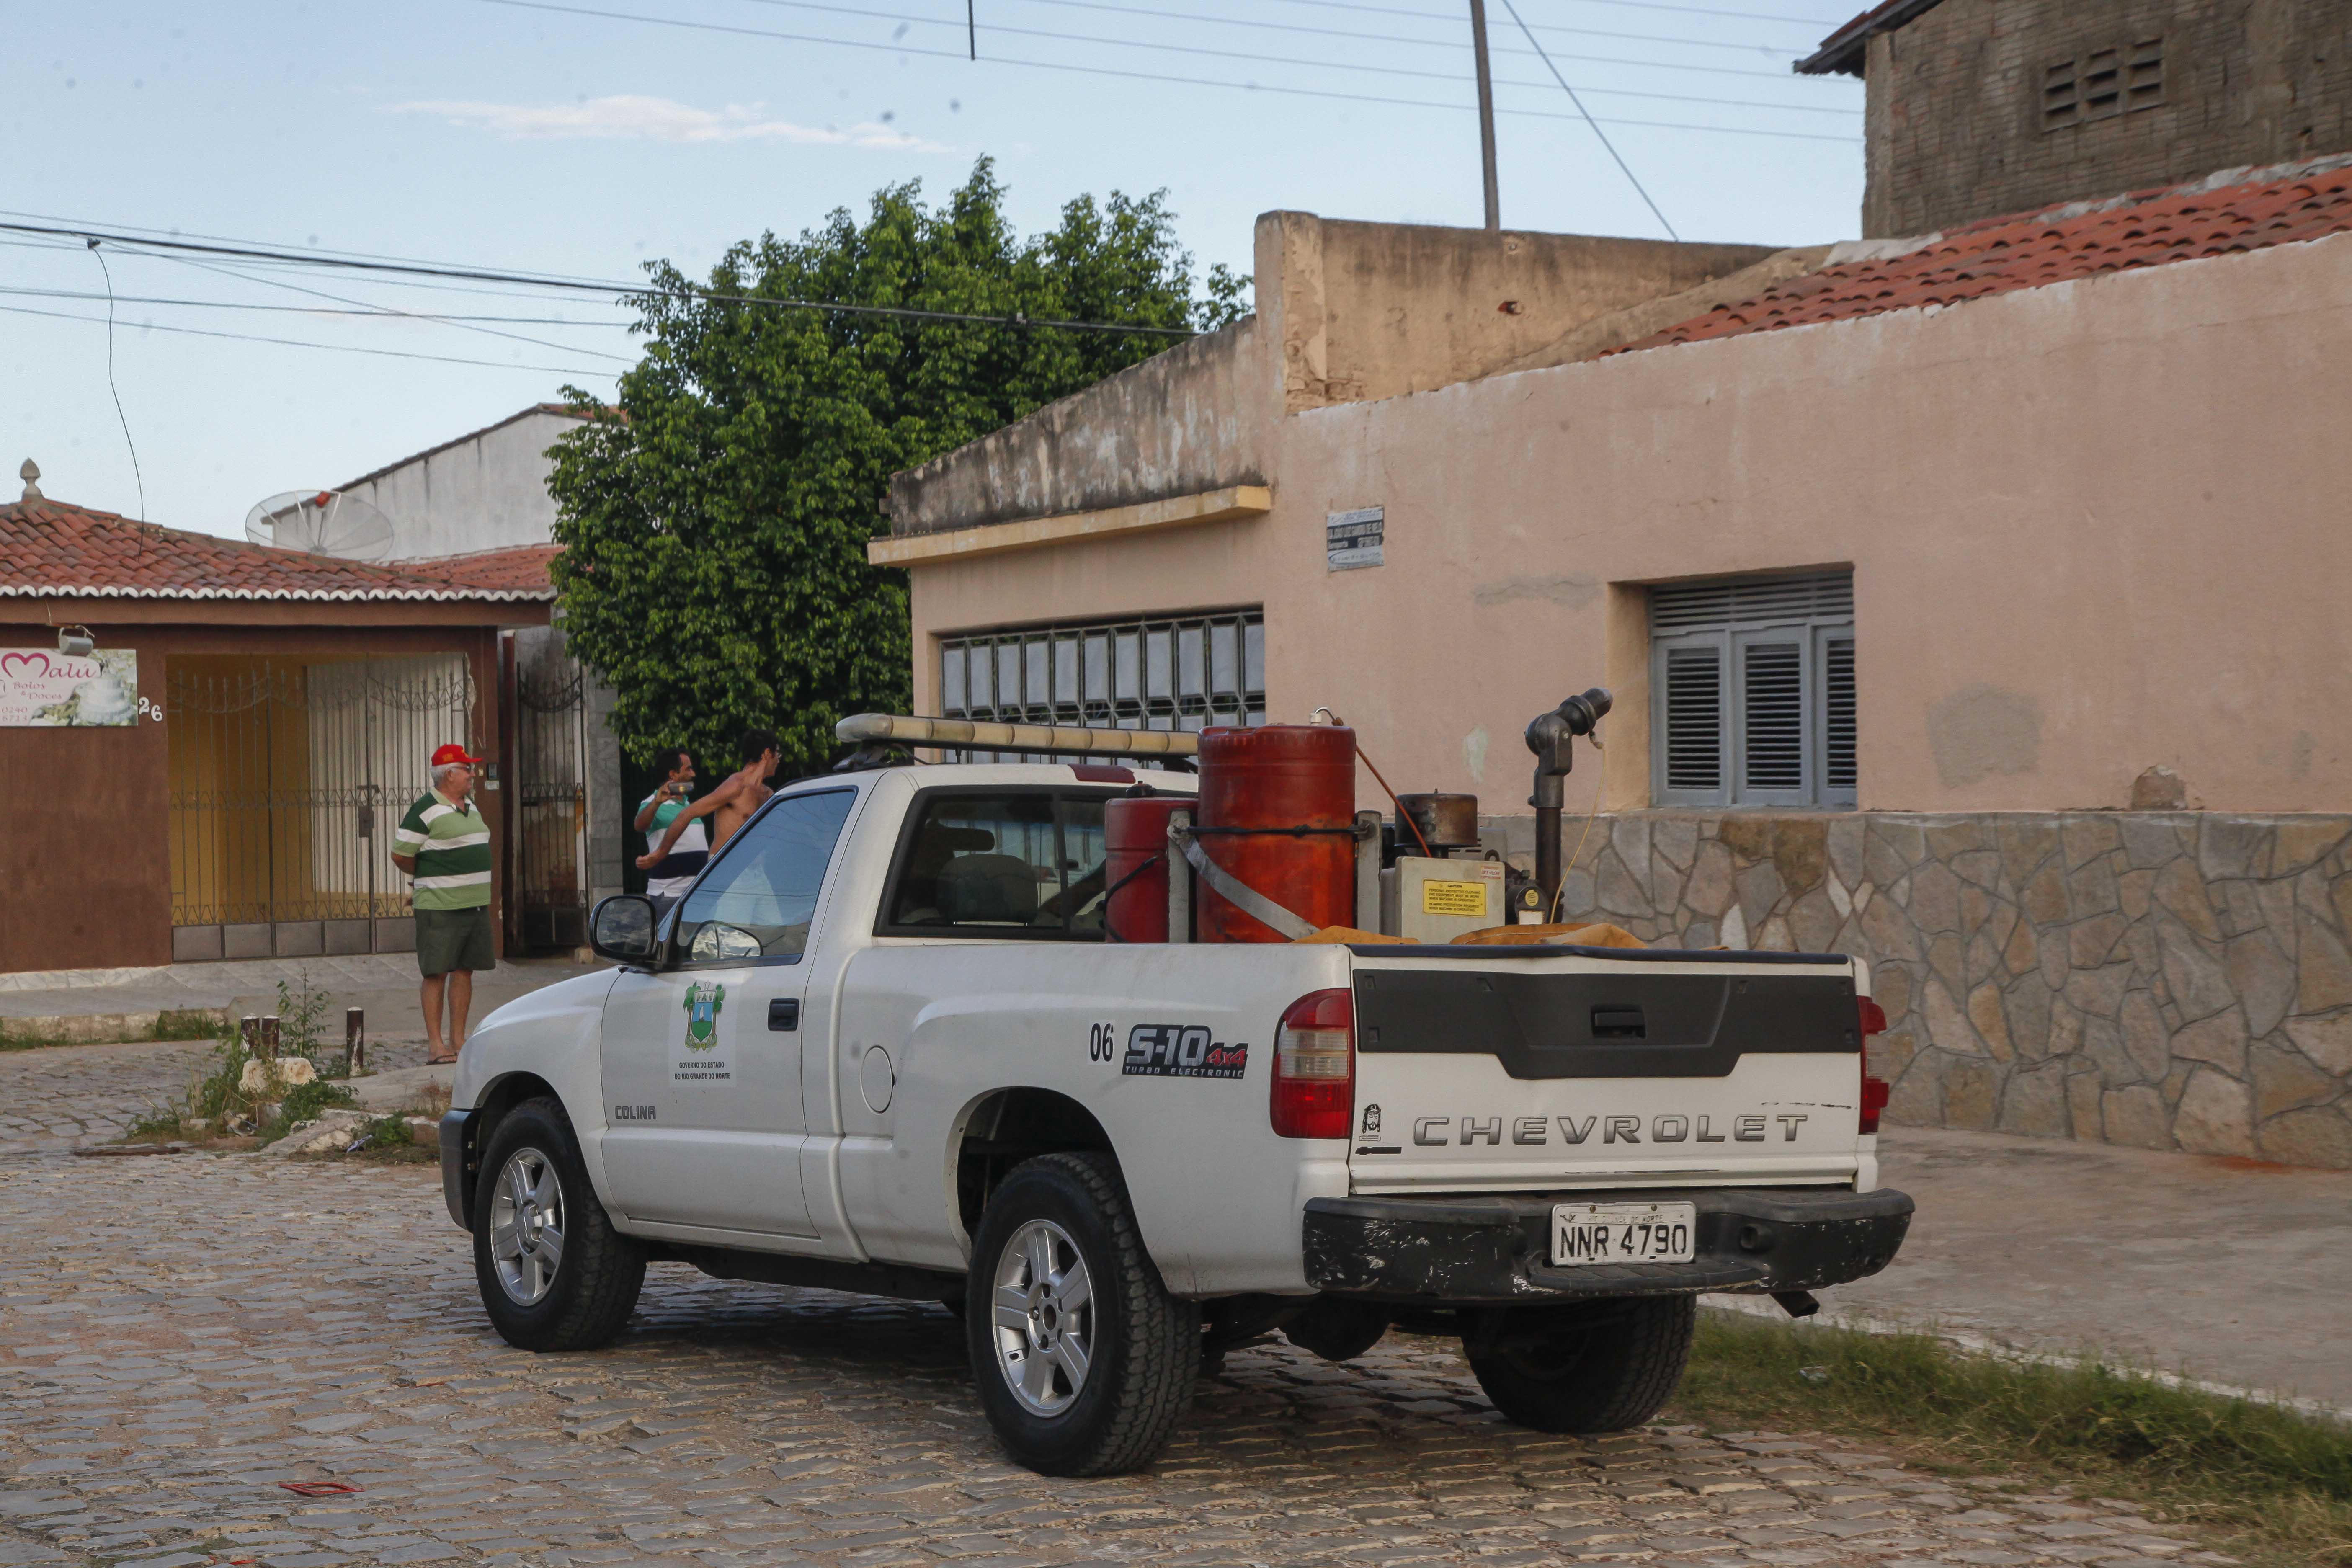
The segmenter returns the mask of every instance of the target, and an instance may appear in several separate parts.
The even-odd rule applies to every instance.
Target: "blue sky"
[[[1073,195],[1165,188],[1198,263],[1248,268],[1254,216],[1284,207],[1349,218],[1476,226],[1482,216],[1465,5],[1442,0],[973,0],[981,61],[969,61],[963,0],[428,0],[395,7],[279,4],[0,7],[0,57],[10,60],[0,199],[7,221],[143,230],[622,280],[653,257],[700,272],[734,239],[800,229],[901,179],[943,193],[984,153],[997,158],[1022,226],[1043,227]],[[138,515],[169,524],[231,534],[262,496],[341,481],[554,395],[567,379],[603,392],[634,352],[625,313],[599,300],[424,289],[359,277],[174,260],[107,246],[117,320],[108,380],[107,279],[83,243],[0,234],[0,459],[37,459],[50,496]],[[1854,9],[1851,0],[1509,0],[1683,238],[1802,245],[1853,236],[1863,182],[1858,83],[1790,76],[1788,64]],[[1490,0],[1504,223],[1512,228],[1663,237],[1659,223],[1552,79],[1503,0]],[[348,309],[503,317],[459,326]],[[287,338],[333,351],[199,333]]]

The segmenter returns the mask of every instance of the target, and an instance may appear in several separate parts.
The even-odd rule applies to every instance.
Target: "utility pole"
[[[1484,192],[1485,228],[1489,232],[1499,232],[1500,222],[1492,85],[1484,0],[1468,0],[1473,37],[1480,127]]]

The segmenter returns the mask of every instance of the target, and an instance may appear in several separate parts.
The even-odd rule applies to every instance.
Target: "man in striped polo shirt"
[[[445,743],[431,755],[432,789],[411,805],[395,833],[394,864],[412,879],[417,955],[423,980],[421,995],[429,1043],[428,1062],[454,1062],[464,1045],[474,971],[496,968],[489,911],[493,856],[487,825],[470,799],[480,758],[467,755],[461,745]],[[445,1037],[442,1018],[446,991],[449,1026]]]

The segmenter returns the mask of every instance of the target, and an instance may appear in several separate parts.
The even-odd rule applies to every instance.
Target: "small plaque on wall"
[[[1335,571],[1382,565],[1383,559],[1384,509],[1375,507],[1327,514],[1327,568]]]

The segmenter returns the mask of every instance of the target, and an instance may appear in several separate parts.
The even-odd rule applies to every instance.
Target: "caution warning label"
[[[1486,917],[1489,913],[1487,884],[1483,881],[1446,881],[1432,880],[1423,884],[1423,914],[1464,917]]]

